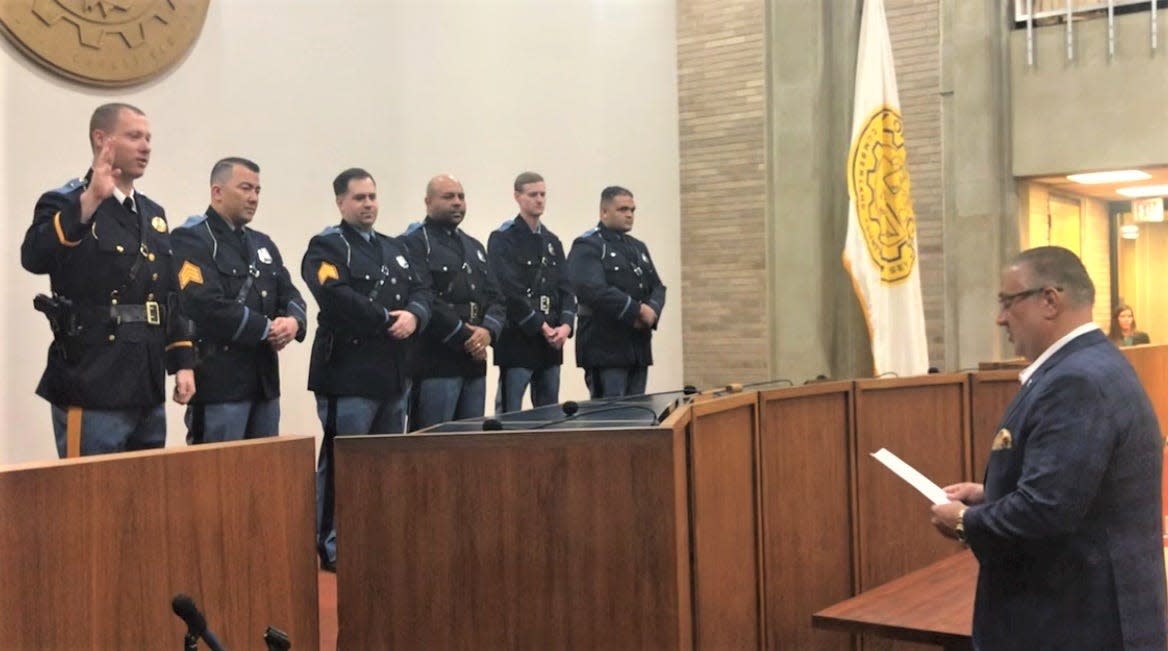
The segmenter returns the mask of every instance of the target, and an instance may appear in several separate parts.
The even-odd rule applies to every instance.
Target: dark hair
[[[538,173],[530,171],[526,171],[516,176],[514,183],[514,190],[517,192],[522,192],[524,186],[528,184],[535,183],[544,182],[544,178]]]
[[[333,187],[335,195],[339,197],[347,192],[350,181],[353,180],[369,179],[376,184],[375,180],[370,173],[363,169],[354,167],[343,171],[333,180]]]
[[[260,171],[259,165],[252,161],[241,157],[225,157],[214,164],[210,174],[210,184],[221,183],[227,180],[236,165],[242,166],[251,171],[258,174]]]
[[[602,190],[600,201],[600,208],[603,209],[607,206],[618,196],[627,196],[631,198],[634,196],[631,191],[623,187],[613,185],[615,186],[608,186]]]
[[[95,130],[99,130],[108,132],[116,125],[119,115],[122,110],[126,110],[143,117],[146,114],[140,109],[127,103],[114,102],[101,105],[96,108],[91,116],[89,124],[88,138],[92,148],[93,144],[92,135]]]
[[[1065,291],[1071,305],[1078,307],[1094,305],[1095,293],[1094,284],[1078,256],[1066,248],[1054,246],[1044,246],[1023,251],[1016,256],[1014,263],[1018,265],[1025,265],[1031,276],[1032,287],[1045,286],[1053,286]]]
[[[1137,331],[1134,315],[1134,310],[1127,304],[1121,303],[1113,310],[1110,327],[1108,334],[1109,338],[1114,341],[1123,341],[1124,335],[1119,323],[1118,318],[1123,311],[1131,311],[1133,316],[1131,327],[1132,334]]]

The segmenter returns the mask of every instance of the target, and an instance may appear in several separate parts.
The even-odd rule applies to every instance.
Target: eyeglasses
[[[1010,309],[1015,303],[1019,301],[1041,293],[1049,289],[1060,292],[1064,289],[1059,287],[1044,286],[1025,290],[1011,294],[998,294],[998,301],[1001,312]]]

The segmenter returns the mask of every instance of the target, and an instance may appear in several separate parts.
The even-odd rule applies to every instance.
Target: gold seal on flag
[[[910,276],[916,261],[916,228],[907,169],[901,116],[898,110],[886,105],[873,111],[852,143],[847,166],[849,194],[855,206],[859,226],[872,261],[880,271],[881,281],[890,284],[898,284]]]

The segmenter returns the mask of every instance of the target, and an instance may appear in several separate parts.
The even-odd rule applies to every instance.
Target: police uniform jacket
[[[541,332],[541,326],[545,323],[554,328],[564,323],[574,332],[576,312],[576,299],[570,287],[563,248],[559,238],[542,224],[536,233],[531,230],[520,215],[502,225],[491,234],[488,243],[488,262],[505,300],[507,319],[502,333],[494,348],[494,361],[497,366],[539,369],[562,364],[562,351],[549,345]]]
[[[35,206],[33,219],[21,247],[22,266],[32,273],[49,275],[53,296],[72,305],[59,316],[71,326],[56,333],[36,393],[56,405],[100,409],[125,409],[157,406],[165,401],[165,373],[194,366],[193,343],[179,332],[167,329],[167,302],[177,283],[167,220],[162,207],[139,192],[133,195],[137,212],[132,211],[111,195],[101,203],[88,224],[80,222],[80,198],[93,172],[84,177],[42,195]]]
[[[199,358],[196,368],[196,393],[191,401],[197,404],[275,399],[280,396],[277,354],[266,341],[272,319],[283,316],[294,317],[299,325],[296,340],[304,341],[307,317],[305,302],[293,284],[278,249],[268,236],[245,226],[237,230],[209,206],[206,213],[191,217],[172,233],[178,271],[179,293],[184,313],[194,322]]]
[[[665,302],[666,289],[657,272],[645,244],[634,237],[599,225],[575,239],[568,260],[569,275],[579,302],[579,325],[576,348],[577,366],[587,368],[648,366],[652,364],[651,328],[634,328],[642,304],[646,304],[660,316]]]
[[[411,262],[407,248],[400,241],[374,231],[369,242],[351,225],[343,222],[325,230],[311,239],[302,262],[301,273],[319,306],[318,327],[312,350],[308,389],[324,395],[339,396],[350,395],[386,400],[399,396],[413,369],[415,343],[430,320],[432,297],[428,276]],[[404,340],[393,339],[388,332],[393,317],[388,312],[404,309],[418,318],[416,333]]]
[[[414,261],[429,272],[434,294],[431,320],[421,339],[421,363],[418,370],[418,377],[478,377],[486,374],[486,361],[476,361],[463,347],[472,334],[467,324],[486,328],[490,333],[492,342],[498,342],[506,316],[502,296],[488,266],[486,251],[482,244],[456,226],[440,224],[428,217],[422,222],[412,224],[401,238],[408,248]]]

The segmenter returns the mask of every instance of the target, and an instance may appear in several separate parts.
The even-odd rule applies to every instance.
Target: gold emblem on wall
[[[915,245],[916,234],[915,215],[912,206],[900,112],[885,105],[871,114],[851,148],[847,167],[849,192],[854,201],[867,249],[874,263],[880,270],[882,282],[896,284],[908,278],[914,267],[916,254]]]
[[[11,41],[35,61],[56,73],[83,83],[105,87],[123,87],[146,81],[169,69],[183,58],[196,39],[204,23],[210,0],[0,0],[0,26]]]

